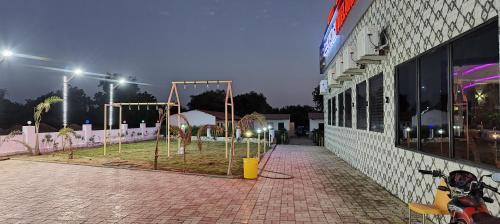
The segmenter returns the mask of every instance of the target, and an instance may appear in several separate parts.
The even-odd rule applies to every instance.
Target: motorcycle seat
[[[409,207],[411,210],[420,214],[425,214],[440,215],[444,215],[448,213],[440,209],[436,206],[435,205],[431,205],[415,203],[408,203]]]

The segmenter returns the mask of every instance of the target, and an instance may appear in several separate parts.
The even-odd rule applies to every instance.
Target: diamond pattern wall
[[[325,125],[325,146],[354,167],[360,170],[405,202],[414,201],[424,203],[433,203],[433,192],[436,187],[435,182],[429,177],[423,177],[416,170],[421,169],[440,169],[446,172],[458,169],[463,169],[479,175],[491,172],[477,167],[462,164],[452,161],[425,155],[416,152],[395,148],[395,121],[394,86],[395,82],[394,75],[395,66],[451,39],[497,16],[500,9],[500,0],[426,0],[422,1],[402,0],[375,0],[345,43],[354,41],[361,27],[369,25],[380,28],[387,27],[390,51],[386,60],[377,65],[368,65],[364,73],[355,77],[352,81],[344,83],[343,88],[332,90],[331,94],[324,97],[325,105],[327,99],[349,88],[353,89],[352,98],[356,99],[355,85],[381,72],[384,74],[384,96],[389,97],[390,102],[384,105],[384,119],[385,129],[384,133],[379,133],[356,129],[356,109],[352,110],[354,128],[347,128]],[[490,197],[494,198],[495,203],[487,205],[495,215],[500,216],[500,196],[487,193]],[[442,217],[432,217],[433,221],[440,223],[446,222]],[[495,183],[489,183],[495,187]]]

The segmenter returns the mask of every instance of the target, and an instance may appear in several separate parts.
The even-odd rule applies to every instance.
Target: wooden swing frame
[[[121,103],[105,104],[104,107],[104,132],[103,151],[103,155],[106,155],[107,151],[107,143],[108,137],[107,133],[108,125],[110,130],[109,133],[109,144],[111,145],[112,143],[111,138],[112,124],[108,124],[108,108],[114,107],[119,108],[119,120],[118,124],[119,136],[118,140],[119,148],[119,153],[121,153],[122,143],[122,112],[123,106],[139,106],[137,107],[144,106],[161,106],[165,107],[165,109],[169,108],[169,103],[161,102],[154,102],[150,103]],[[161,128],[161,125],[157,128]]]
[[[216,85],[222,84],[226,85],[226,94],[224,107],[225,119],[224,123],[225,129],[225,155],[227,160],[229,157],[229,164],[231,163],[234,152],[235,145],[234,136],[235,131],[234,112],[235,111],[234,106],[233,94],[232,85],[232,81],[212,80],[206,80],[198,81],[172,81],[169,95],[167,105],[167,154],[169,158],[170,156],[170,107],[177,107],[177,124],[180,128],[180,124],[181,104],[178,89],[178,85],[194,85],[195,89],[197,85],[203,85],[218,84]],[[230,115],[231,129],[231,146],[229,150],[229,117]],[[231,165],[228,165],[228,175],[232,175],[230,169]],[[179,147],[180,149],[180,141],[178,141]],[[231,109],[229,114],[229,108]]]

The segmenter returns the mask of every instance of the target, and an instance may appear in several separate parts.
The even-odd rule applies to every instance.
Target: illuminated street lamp
[[[116,85],[113,84],[115,83],[111,83],[109,84],[110,88],[109,94],[110,98],[109,100],[110,110],[109,109],[110,113],[109,124],[110,130],[112,129],[113,119],[113,107],[114,89],[118,87],[127,83],[127,80],[123,78],[122,78],[118,80],[118,84]]]
[[[2,58],[0,59],[0,63],[1,63],[8,58],[12,57],[14,54],[11,50],[5,49],[1,52]]]
[[[258,142],[257,140],[258,144],[258,147],[257,158],[260,159],[260,147],[261,141],[260,143],[261,139],[260,141],[260,135],[262,131],[261,129],[257,129],[257,131],[256,131],[258,135]]]
[[[273,129],[272,125],[268,125],[268,130],[269,130],[268,134],[269,142],[269,147],[271,147],[272,140],[271,137],[272,137],[271,134],[271,130]]]
[[[440,150],[442,154],[443,152],[443,134],[446,132],[442,129],[440,129],[439,128],[438,133],[440,136]]]
[[[68,119],[67,113],[68,111],[68,83],[76,77],[80,76],[84,74],[83,70],[81,68],[77,68],[73,70],[72,74],[69,79],[67,76],[63,76],[63,127],[65,128],[67,127]]]
[[[247,158],[250,158],[250,139],[252,136],[252,132],[250,131],[246,131],[245,136],[247,139]]]
[[[266,139],[266,135],[267,127],[263,127],[263,141],[264,149],[264,153],[266,153],[267,144]]]

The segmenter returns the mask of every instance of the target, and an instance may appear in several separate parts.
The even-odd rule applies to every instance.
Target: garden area
[[[127,144],[122,144],[121,154],[119,153],[118,144],[108,145],[106,155],[103,154],[103,147],[87,148],[74,150],[73,155],[73,159],[70,159],[67,151],[60,151],[37,156],[25,155],[21,155],[12,157],[16,159],[49,162],[55,162],[112,167],[126,168],[153,169],[154,158],[156,141],[146,141]],[[225,142],[204,142],[201,152],[196,144],[191,144],[186,147],[186,161],[184,164],[184,156],[177,153],[177,141],[171,141],[171,155],[169,159],[166,154],[166,145],[165,141],[159,141],[160,155],[158,162],[158,170],[164,170],[191,173],[222,175],[227,175],[228,159],[225,158]],[[243,165],[242,158],[246,158],[247,148],[246,143],[235,143],[235,159],[231,169],[233,176],[243,176]],[[250,143],[250,153],[251,157],[256,157],[257,153],[257,143]]]

